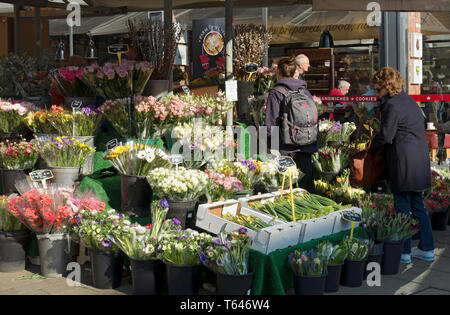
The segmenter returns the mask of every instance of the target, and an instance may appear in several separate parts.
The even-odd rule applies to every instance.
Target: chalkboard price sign
[[[129,46],[126,44],[114,44],[108,46],[108,53],[111,54],[127,53],[129,50]]]
[[[183,163],[184,159],[182,155],[178,154],[173,154],[175,155],[170,155],[168,158],[169,162],[172,164],[178,165],[179,164]]]
[[[56,76],[59,72],[59,69],[57,68],[53,68],[55,69],[51,69],[49,72],[52,76]]]
[[[258,67],[258,65],[254,63],[247,63],[245,66],[245,71],[248,73],[255,73],[257,71]]]
[[[109,141],[106,144],[106,146],[107,150],[111,150],[115,148],[118,144],[118,140],[117,139],[113,139]]]
[[[36,170],[38,171],[34,171],[29,174],[31,178],[32,181],[41,181],[53,178],[53,174],[52,174],[51,170]]]
[[[344,220],[352,222],[359,222],[362,220],[361,215],[353,211],[348,210],[346,211],[342,211],[341,215]]]
[[[81,107],[82,103],[83,102],[79,100],[75,100],[71,103],[71,107],[75,109],[79,109]]]
[[[281,156],[277,158],[276,161],[278,167],[278,171],[281,173],[287,172],[286,171],[287,169],[296,165],[292,158],[288,156]]]
[[[187,94],[191,93],[190,92],[190,89],[186,86],[184,85],[181,87],[183,91]]]

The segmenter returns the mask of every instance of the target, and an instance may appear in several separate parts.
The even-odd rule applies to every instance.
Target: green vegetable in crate
[[[270,224],[266,223],[262,220],[255,216],[250,216],[242,215],[236,216],[229,213],[227,213],[221,217],[225,219],[238,224],[255,231],[258,231],[264,228],[271,226]]]

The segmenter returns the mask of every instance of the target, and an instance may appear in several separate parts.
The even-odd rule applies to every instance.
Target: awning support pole
[[[164,21],[165,27],[166,29],[170,27],[171,27],[173,21],[172,4],[172,0],[164,0]],[[167,78],[169,82],[169,93],[173,91],[173,69],[172,71],[173,64],[173,60],[172,60],[169,67],[168,78]]]
[[[40,7],[36,6],[35,8],[34,6],[34,29],[35,49],[35,57],[39,60],[41,56],[41,20]]]
[[[225,74],[226,80],[231,80],[233,76],[233,17],[233,0],[226,0],[225,15],[225,22],[226,40],[225,38],[226,44],[226,72]],[[228,110],[227,115],[227,126],[233,126],[233,108]]]
[[[18,55],[20,52],[20,4],[14,4],[14,53]]]
[[[268,8],[262,8],[262,24],[266,31],[266,33],[267,35],[268,27]],[[264,39],[265,47],[263,57],[263,66],[268,67],[268,47],[269,43],[267,41],[267,36],[266,34],[265,36],[265,41]]]

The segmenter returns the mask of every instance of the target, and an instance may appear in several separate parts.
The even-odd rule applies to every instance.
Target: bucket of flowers
[[[222,232],[209,243],[203,243],[207,246],[199,246],[199,252],[201,261],[205,266],[213,271],[216,275],[216,294],[221,295],[249,295],[251,291],[253,277],[254,273],[249,270],[249,249],[251,244],[251,240],[248,235],[246,228],[241,228],[237,231],[229,233]]]
[[[339,289],[339,284],[341,275],[342,267],[347,256],[347,247],[342,243],[335,245],[331,244],[328,240],[317,245],[317,250],[321,255],[325,256],[327,264],[327,272],[326,283],[324,292],[329,293],[336,293]]]
[[[100,213],[95,210],[85,210],[80,212],[76,219],[76,223],[73,228],[74,233],[78,235],[81,243],[88,248],[92,267],[92,276],[93,286],[100,289],[113,289],[121,286],[123,262],[123,254],[117,245],[112,242],[109,236],[112,232],[119,233],[129,231],[131,223],[123,214],[118,213],[113,209]]]
[[[318,172],[320,172],[324,180],[330,181],[340,174],[343,169],[347,168],[349,161],[349,155],[348,148],[344,146],[335,146],[327,146],[318,150],[318,152],[312,155],[312,161],[314,166]]]
[[[18,218],[13,216],[9,211],[9,200],[17,197],[16,193],[9,196],[0,196],[0,272],[17,272],[25,269],[26,247],[28,243],[29,231],[21,222]]]
[[[209,185],[206,191],[206,196],[208,200],[213,202],[222,200],[226,200],[232,197],[236,193],[242,190],[242,185],[240,181],[235,177],[216,172],[208,168],[205,172],[209,178]]]
[[[447,185],[445,181],[441,180],[439,184],[434,187],[424,200],[424,204],[428,210],[431,217],[431,222],[433,230],[446,231],[449,220],[450,190]]]
[[[325,257],[315,250],[304,251],[294,250],[295,251],[288,256],[288,264],[293,272],[295,295],[322,295],[325,289],[327,272],[327,262]]]
[[[117,246],[127,255],[130,261],[132,278],[133,290],[133,295],[150,295],[161,294],[160,290],[162,279],[162,272],[157,268],[161,267],[157,260],[158,258],[158,243],[162,229],[163,224],[168,210],[168,203],[163,199],[162,201],[154,201],[152,207],[152,223],[146,226],[142,226],[137,223],[130,224],[129,229],[113,229],[109,237],[113,242]]]
[[[131,217],[149,217],[150,211],[150,205],[152,201],[152,190],[146,178],[152,170],[171,165],[165,152],[156,146],[148,146],[134,141],[130,141],[125,143],[121,143],[112,149],[105,152],[104,157],[111,162],[113,166],[117,169],[120,174],[121,181],[122,211]]]
[[[198,248],[206,247],[206,244],[212,243],[212,236],[189,229],[183,230],[181,226],[181,222],[175,218],[165,221],[163,228],[164,231],[160,239],[158,247],[159,255],[166,265],[168,292],[169,295],[198,295],[199,281],[199,268],[201,263],[200,256],[198,252]]]
[[[353,287],[360,287],[362,284],[366,263],[366,259],[368,254],[369,248],[368,242],[354,238],[348,238],[343,241],[343,245],[347,248],[347,258],[343,267],[341,277],[340,284],[344,286]]]
[[[28,130],[25,120],[27,113],[36,108],[30,103],[25,102],[23,103],[13,103],[6,101],[0,99],[0,129],[1,135],[0,140],[4,140],[8,139],[13,141],[19,138],[20,134],[22,134]]]
[[[75,138],[62,136],[63,137],[57,137],[49,141],[44,141],[44,139],[40,138],[37,143],[40,149],[40,154],[52,171],[54,177],[53,179],[54,183],[66,187],[72,187],[79,176],[82,167],[85,163],[88,157],[95,153],[95,148],[87,145]]]
[[[1,170],[3,194],[8,194],[16,192],[15,184],[18,181],[25,179],[26,171],[32,170],[38,159],[39,153],[34,142],[28,142],[24,140],[15,143],[8,140],[0,143],[0,159],[2,167]]]
[[[205,172],[195,169],[187,169],[183,167],[174,168],[160,167],[151,171],[147,179],[154,192],[161,198],[167,198],[169,206],[169,211],[166,218],[175,218],[180,221],[183,228],[192,226],[195,221],[195,215],[194,211],[198,198],[204,194],[209,182],[208,176]]]

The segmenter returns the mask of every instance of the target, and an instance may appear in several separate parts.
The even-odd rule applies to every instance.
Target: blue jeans
[[[419,224],[419,234],[420,240],[418,246],[419,249],[425,251],[434,250],[434,241],[432,231],[431,223],[426,209],[423,202],[423,196],[421,192],[404,192],[402,193],[394,194],[394,207],[397,212],[401,212],[410,215],[412,214],[413,217],[418,220]],[[410,238],[404,241],[403,254],[411,254],[411,238]]]

